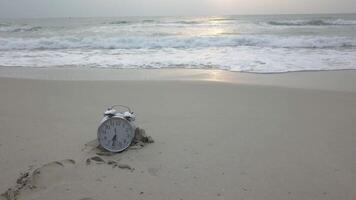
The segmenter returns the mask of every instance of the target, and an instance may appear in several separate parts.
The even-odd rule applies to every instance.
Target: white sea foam
[[[296,49],[245,47],[232,48],[231,46],[223,49],[219,48],[206,48],[185,50],[179,49],[163,49],[159,50],[139,49],[125,50],[121,49],[105,50],[86,50],[86,52],[79,50],[60,50],[38,51],[28,50],[3,52],[0,56],[0,65],[9,66],[41,67],[62,66],[74,66],[108,68],[185,68],[220,69],[235,71],[239,71],[263,73],[272,73],[292,71],[311,70],[355,69],[356,57],[354,52],[347,50],[343,51],[331,49],[322,49],[317,51],[310,49]]]

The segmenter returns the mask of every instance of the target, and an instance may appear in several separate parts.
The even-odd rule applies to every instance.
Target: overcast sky
[[[356,13],[356,0],[0,0],[0,17],[5,18],[42,17],[86,17],[109,16],[162,16],[185,15],[189,16],[194,15],[230,15],[235,14],[239,15],[246,14],[277,14],[300,13]]]

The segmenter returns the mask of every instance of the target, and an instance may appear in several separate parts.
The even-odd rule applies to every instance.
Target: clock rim
[[[110,152],[116,153],[121,152],[127,149],[131,144],[134,138],[134,126],[131,124],[132,123],[123,117],[119,116],[113,116],[111,117],[105,117],[101,122],[97,130],[97,139],[101,147]],[[114,150],[110,148],[108,148],[104,146],[100,143],[99,137],[100,131],[99,131],[102,126],[103,126],[105,122],[111,119],[114,118],[120,119],[125,121],[130,125],[131,129],[131,133],[133,136],[128,146],[118,150]]]

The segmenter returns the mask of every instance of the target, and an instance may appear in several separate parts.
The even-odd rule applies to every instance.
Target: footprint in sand
[[[66,160],[50,162],[37,169],[33,171],[32,178],[32,184],[37,188],[45,188],[55,182],[59,182],[67,177],[72,177],[74,172],[73,167],[74,167],[76,163],[74,160],[70,159],[66,159]]]
[[[46,164],[36,169],[32,172],[29,171],[21,174],[17,180],[15,186],[11,187],[6,191],[0,195],[0,199],[11,200],[16,200],[23,193],[27,193],[33,191],[33,190],[44,189],[48,186],[56,182],[61,181],[64,177],[72,176],[72,172],[74,172],[73,167],[76,163],[74,160],[70,159],[59,161],[54,161]]]

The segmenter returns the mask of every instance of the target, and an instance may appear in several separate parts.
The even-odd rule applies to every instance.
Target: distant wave
[[[0,23],[0,27],[7,27],[11,25],[8,23]]]
[[[17,28],[12,30],[12,32],[33,32],[38,31],[42,29],[42,27],[38,26],[34,26],[36,27],[21,28]]]
[[[151,23],[156,22],[156,20],[142,20],[143,23]]]
[[[118,21],[114,21],[107,23],[110,24],[115,24],[113,25],[117,24],[115,25],[126,24],[130,24],[133,22],[122,20]]]
[[[345,26],[356,25],[356,20],[334,19],[315,19],[313,20],[277,20],[265,22],[259,22],[257,23],[262,25],[265,24],[273,26]],[[238,19],[232,18],[207,18],[205,19],[184,20],[174,21],[149,20],[133,21],[121,20],[108,22],[103,24],[120,25],[129,25],[133,24],[152,23],[166,24],[185,25],[197,25],[213,23],[220,23],[224,24],[224,22],[231,22],[238,21]]]
[[[172,23],[183,24],[200,24],[204,21],[199,20],[195,21],[196,20],[190,21],[191,20],[187,20],[183,21],[176,21]]]
[[[282,48],[345,48],[356,47],[356,39],[349,37],[327,37],[315,36],[283,37],[264,35],[255,36],[241,35],[224,35],[226,36],[202,37],[181,37],[177,36],[155,37],[103,37],[99,36],[77,37],[72,36],[31,38],[0,38],[0,50],[20,50],[43,49],[99,49],[152,49],[175,48],[185,49],[211,47],[228,47],[251,46],[261,47]]]
[[[209,21],[217,21],[215,22],[222,21],[236,21],[236,19],[232,18],[211,18],[213,19],[209,19]]]
[[[11,33],[22,32],[33,32],[41,30],[44,27],[39,26],[35,26],[21,25],[2,24],[0,24],[0,32],[7,32]]]
[[[170,21],[160,20],[155,20],[149,19],[145,20],[131,21],[122,20],[107,22],[103,24],[121,25],[140,24],[150,23],[169,24],[175,24],[180,25],[178,24],[189,25],[195,25],[207,23],[216,22],[233,21],[237,19],[227,18],[206,18],[208,19],[189,20]]]
[[[119,25],[126,25],[137,24],[144,23],[144,24],[148,23],[152,23],[156,22],[156,20],[152,20],[148,19],[147,20],[135,21],[131,21],[123,20],[113,21],[104,23],[104,24]]]
[[[270,25],[281,26],[323,26],[342,25],[356,25],[356,21],[354,20],[349,20],[337,19],[335,20],[295,20],[271,21],[270,21],[266,23]]]
[[[230,18],[206,18],[208,19],[194,20],[190,20],[176,21],[173,23],[182,24],[189,24],[187,25],[191,24],[193,25],[196,24],[201,24],[214,22],[218,22],[221,23],[219,22],[230,21],[236,21],[236,19]]]

